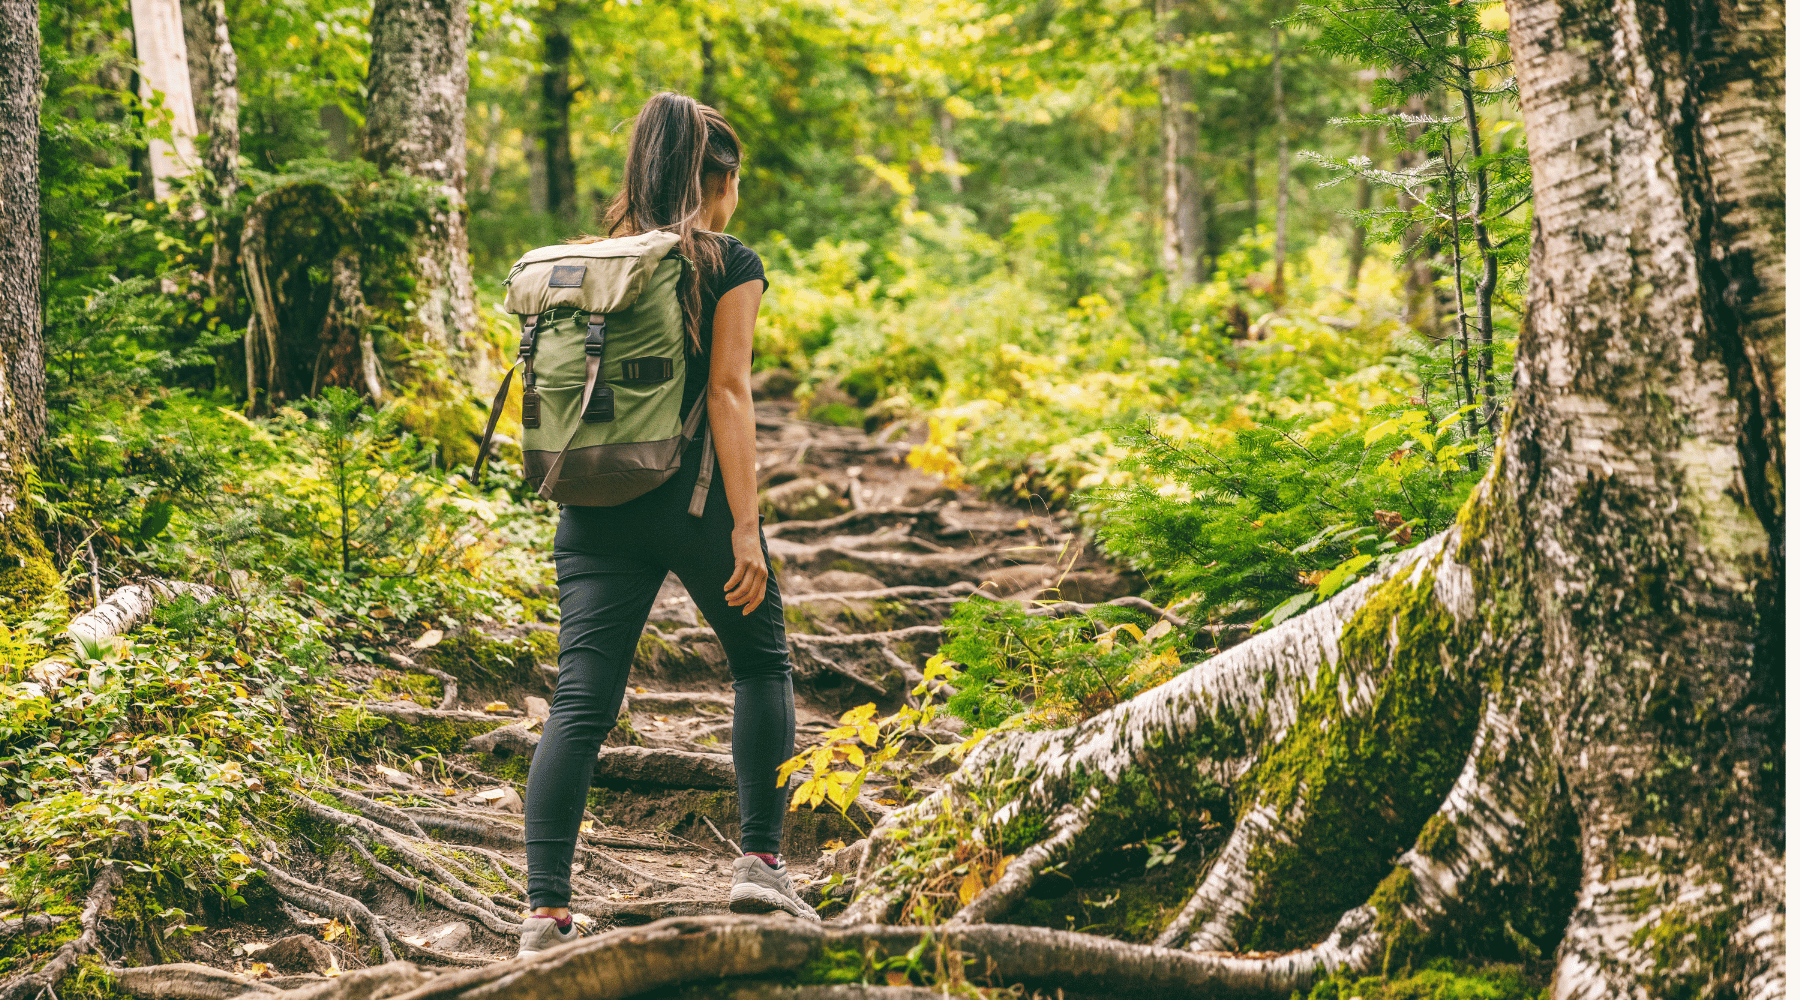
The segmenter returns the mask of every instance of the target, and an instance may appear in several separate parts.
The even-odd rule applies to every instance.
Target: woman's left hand
[[[733,574],[724,586],[727,605],[743,607],[743,614],[747,616],[759,606],[765,598],[768,579],[768,566],[762,548],[759,526],[733,529],[731,538],[735,566]]]

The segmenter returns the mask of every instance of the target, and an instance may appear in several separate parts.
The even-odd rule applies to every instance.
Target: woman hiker
[[[687,513],[700,465],[700,439],[695,440],[672,479],[638,498],[613,507],[564,506],[554,550],[561,610],[559,669],[555,698],[527,779],[526,826],[531,914],[523,923],[521,955],[576,939],[569,908],[570,869],[598,749],[616,721],[637,643],[666,573],[674,571],[716,633],[728,657],[735,695],[732,738],[744,854],[735,861],[730,909],[739,913],[784,912],[817,922],[818,916],[797,894],[779,855],[786,791],[777,782],[778,767],[793,754],[795,721],[789,652],[778,588],[771,576],[760,525],[755,469],[755,424],[750,386],[752,333],[766,281],[759,255],[723,232],[737,205],[742,145],[720,113],[677,93],[653,96],[638,114],[626,160],[624,184],[608,210],[609,236],[629,236],[660,228],[682,237],[676,250],[693,263],[679,293],[690,349],[682,407],[684,417],[705,392],[708,422],[723,488],[711,490],[701,518]]]

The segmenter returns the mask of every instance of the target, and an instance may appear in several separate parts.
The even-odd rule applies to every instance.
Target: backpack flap
[[[567,307],[602,315],[629,309],[649,285],[659,263],[679,244],[679,235],[659,230],[634,236],[583,243],[553,245],[529,251],[515,263],[508,280],[504,309],[521,316],[535,316],[557,307]]]

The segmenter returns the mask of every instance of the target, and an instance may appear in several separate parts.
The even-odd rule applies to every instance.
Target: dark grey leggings
[[[776,781],[779,765],[792,756],[795,725],[790,663],[780,596],[772,574],[764,601],[750,616],[724,602],[724,586],[734,568],[730,537],[733,519],[716,477],[702,518],[686,514],[696,475],[697,449],[692,449],[671,481],[636,500],[611,508],[566,507],[554,538],[561,612],[559,674],[550,716],[530,768],[526,801],[526,829],[530,903],[534,908],[567,906],[571,863],[598,749],[615,724],[636,646],[666,573],[675,572],[720,640],[729,661],[735,694],[732,751],[738,784],[741,847],[746,851],[777,853],[780,847],[786,793]]]

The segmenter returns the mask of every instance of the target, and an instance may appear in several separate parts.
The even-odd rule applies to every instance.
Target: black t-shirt
[[[750,281],[762,281],[765,291],[768,283],[762,261],[756,253],[731,235],[717,234],[723,239],[722,267],[707,280],[701,291],[702,304],[699,331],[702,352],[688,356],[681,412],[684,420],[704,390],[709,371],[714,319],[717,302],[728,292]]]

